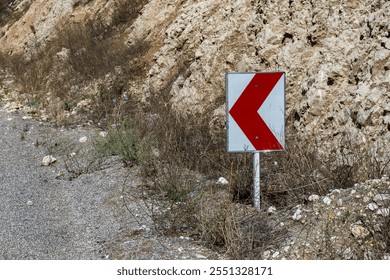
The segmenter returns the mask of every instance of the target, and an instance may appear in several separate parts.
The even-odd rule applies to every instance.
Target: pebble
[[[353,258],[353,251],[349,246],[343,253],[344,259],[349,260]]]
[[[108,133],[109,132],[104,131],[102,131],[98,134],[102,137],[106,137]]]
[[[351,230],[352,234],[355,238],[364,238],[368,236],[369,235],[369,231],[364,227],[362,225],[358,225],[357,224],[353,225]]]
[[[56,180],[57,179],[61,177],[65,175],[64,174],[62,171],[59,171],[55,176]]]
[[[80,138],[79,137],[79,142],[82,143],[83,143],[87,142],[88,138],[89,137],[84,136]]]
[[[263,258],[265,259],[269,259],[269,258],[271,255],[271,251],[267,250],[263,252]]]
[[[367,208],[372,211],[373,211],[379,208],[377,204],[375,203],[371,203],[367,205]]]
[[[390,194],[378,194],[374,196],[373,201],[377,203],[379,206],[383,206],[382,205],[390,203]]]
[[[229,184],[228,180],[223,177],[220,177],[217,182],[217,184],[222,185],[228,185]]]
[[[207,259],[207,257],[201,254],[197,254],[194,256],[198,259]]]
[[[317,195],[313,194],[309,196],[308,199],[308,200],[312,202],[315,201],[319,200],[320,197]]]
[[[32,206],[33,204],[34,203],[30,200],[28,201],[27,202],[27,206]]]
[[[324,204],[329,205],[330,205],[332,201],[329,197],[325,196],[323,199]]]
[[[146,225],[142,225],[139,229],[141,231],[149,232],[148,231],[150,230]]]
[[[384,217],[388,217],[390,214],[390,209],[388,208],[382,208],[384,209],[379,209],[377,212],[377,214],[382,216]]]
[[[44,157],[41,164],[43,165],[41,166],[48,166],[57,161],[57,159],[51,155],[48,155]]]
[[[269,214],[273,214],[276,213],[276,207],[272,206],[271,206],[267,209],[267,213]]]
[[[293,220],[298,221],[302,218],[302,210],[298,208],[292,217]]]

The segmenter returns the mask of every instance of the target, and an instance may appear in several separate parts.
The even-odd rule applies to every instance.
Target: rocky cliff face
[[[152,0],[143,2],[144,6],[135,19],[127,24],[122,32],[123,44],[130,45],[138,41],[148,41],[152,48],[141,57],[146,63],[145,75],[132,84],[131,91],[146,103],[150,94],[157,94],[163,88],[169,88],[169,102],[181,113],[195,115],[211,111],[210,128],[216,130],[224,129],[225,109],[225,73],[232,71],[285,71],[287,75],[287,125],[290,131],[315,144],[323,151],[348,149],[355,145],[367,153],[373,153],[385,159],[390,138],[390,2],[385,0],[353,0],[349,1],[321,0],[243,0],[207,1],[185,0]],[[72,22],[82,24],[87,20],[100,20],[108,27],[113,24],[112,17],[116,7],[122,7],[131,1],[106,1],[102,0],[86,1],[75,0],[57,1],[39,0],[35,1],[23,0],[10,4],[18,16],[1,26],[0,51],[8,53],[32,53],[37,42],[48,45],[58,29]]]

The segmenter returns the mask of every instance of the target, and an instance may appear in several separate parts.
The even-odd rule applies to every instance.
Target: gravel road
[[[115,157],[101,159],[93,149],[92,138],[99,137],[97,129],[81,127],[63,129],[33,120],[21,111],[10,112],[0,107],[0,259],[192,259],[219,258],[217,254],[210,251],[194,241],[184,237],[164,237],[154,231],[152,222],[140,197],[140,189],[135,170],[123,167],[120,159]],[[43,157],[50,154],[58,160],[49,166],[41,166]],[[82,137],[88,141],[79,142]]]
[[[8,113],[2,109],[0,113],[0,208],[0,259],[98,259],[108,257],[104,249],[105,241],[113,237],[122,225],[122,219],[117,214],[121,213],[119,203],[106,204],[110,199],[119,198],[118,182],[114,176],[121,172],[120,162],[113,162],[107,168],[73,178],[75,174],[69,174],[65,179],[66,171],[63,149],[70,153],[74,150],[80,152],[82,148],[77,148],[78,137],[85,136],[88,132],[81,129],[62,131],[58,129],[23,118],[20,113]],[[42,159],[49,152],[57,152],[53,156],[58,157],[58,161],[51,166],[41,166]],[[83,165],[74,159],[71,163]],[[76,143],[70,143],[73,137]],[[71,167],[76,173],[76,166]],[[90,143],[82,143],[90,147]]]

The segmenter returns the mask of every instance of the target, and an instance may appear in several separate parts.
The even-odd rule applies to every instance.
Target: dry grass
[[[27,10],[31,4],[29,1],[26,1],[23,6],[19,7],[19,8],[16,12],[15,9],[16,1],[12,0],[0,0],[0,27],[2,27],[7,24],[11,24],[19,19]],[[0,34],[0,38],[1,37],[5,34]]]
[[[289,134],[285,152],[262,154],[262,211],[256,212],[250,206],[252,199],[252,154],[227,154],[225,132],[221,129],[219,137],[211,137],[209,123],[213,107],[208,109],[206,114],[183,116],[174,111],[169,103],[171,84],[164,89],[158,89],[151,93],[148,107],[123,99],[130,81],[146,74],[145,65],[139,58],[149,50],[148,42],[133,42],[132,46],[123,45],[118,38],[123,27],[133,21],[146,1],[130,1],[118,1],[111,26],[105,26],[99,17],[83,24],[69,25],[57,31],[57,36],[48,46],[37,45],[35,54],[30,59],[20,55],[0,56],[0,65],[8,69],[23,87],[30,105],[46,108],[53,119],[62,124],[66,123],[63,111],[71,111],[79,101],[89,97],[83,95],[82,88],[98,80],[97,94],[92,97],[92,109],[85,113],[104,126],[114,123],[118,125],[116,129],[110,130],[108,138],[96,144],[104,155],[122,155],[128,162],[140,164],[149,196],[146,200],[157,229],[165,234],[184,234],[199,238],[211,246],[226,251],[233,259],[260,258],[262,250],[281,242],[287,233],[279,227],[279,223],[263,211],[271,205],[281,209],[288,209],[298,204],[304,204],[308,195],[313,193],[324,194],[334,187],[347,188],[366,178],[378,177],[389,171],[390,160],[380,161],[372,154],[364,154],[346,138],[343,144],[349,149],[349,154],[335,154],[326,158],[318,152],[315,145],[310,145]],[[387,217],[382,224],[382,231],[375,236],[388,252],[390,245],[388,232],[389,222]],[[188,61],[178,62],[177,75],[187,76]],[[215,185],[215,179],[222,176],[229,180],[229,186]],[[73,173],[84,172],[77,164],[69,161],[69,168]],[[11,15],[3,11],[0,15],[0,22]],[[324,232],[331,231],[332,224],[325,224]],[[8,5],[11,1],[0,1],[0,7]],[[334,253],[329,249],[327,257]],[[130,118],[131,125],[124,121]],[[110,79],[105,78],[107,74],[111,75]],[[47,101],[49,91],[51,100]]]
[[[78,102],[90,96],[91,92],[82,90],[94,81],[101,80],[108,74],[116,78],[105,82],[99,89],[99,93],[95,101],[93,110],[97,114],[91,117],[98,122],[112,113],[116,105],[112,101],[113,97],[117,98],[125,89],[126,84],[119,81],[124,80],[129,81],[145,74],[145,68],[143,62],[137,59],[150,48],[147,42],[133,42],[131,46],[124,44],[120,36],[124,23],[130,24],[136,17],[146,1],[118,1],[116,9],[110,26],[105,26],[99,16],[82,24],[69,24],[57,29],[55,37],[46,45],[36,42],[33,53],[28,57],[21,54],[0,54],[0,65],[11,73],[24,92],[28,103],[33,104],[40,108],[45,108],[51,119],[62,125],[67,123],[64,117],[64,111],[71,111]],[[116,69],[121,69],[119,74]]]

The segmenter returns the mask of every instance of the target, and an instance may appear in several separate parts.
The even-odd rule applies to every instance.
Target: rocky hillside
[[[274,215],[272,208],[269,216],[285,216],[293,232],[296,224],[315,230],[311,225],[316,224],[328,240],[325,246],[306,255],[288,250],[292,244],[284,244],[286,248],[273,248],[263,254],[263,258],[385,258],[378,255],[368,257],[371,237],[379,238],[374,225],[388,226],[387,221],[368,226],[361,224],[369,218],[359,218],[355,212],[360,211],[375,220],[388,217],[388,206],[377,202],[374,196],[388,193],[388,177],[382,176],[389,172],[390,116],[390,2],[386,0],[354,0],[346,1],[324,0],[203,0],[68,0],[60,1],[38,0],[0,0],[0,67],[13,75],[19,90],[9,93],[3,84],[3,92],[26,103],[27,109],[34,113],[39,110],[44,119],[54,119],[61,123],[83,121],[99,125],[103,116],[124,112],[124,102],[152,107],[171,107],[181,115],[194,119],[202,116],[214,140],[225,136],[225,76],[226,72],[285,71],[287,78],[286,101],[288,138],[292,135],[307,146],[312,146],[321,158],[328,157],[341,166],[363,165],[362,158],[367,157],[371,168],[382,181],[367,181],[368,187],[352,183],[347,186],[335,186],[328,196],[314,197],[304,206],[298,205],[291,212]],[[320,254],[319,250],[329,250],[329,244],[342,242],[345,246],[345,239],[331,239],[340,224],[344,226],[349,239],[365,248],[357,253],[352,245]],[[319,169],[297,177],[316,177],[315,185],[329,175]],[[10,107],[21,107],[17,100]],[[360,181],[374,176],[365,174]],[[295,246],[306,247],[306,243],[302,242]],[[317,223],[320,218],[329,223]],[[347,190],[338,189],[353,187]]]
[[[388,18],[390,11],[390,2],[383,0],[324,1],[282,0],[199,1],[191,0],[162,1],[158,0],[142,1],[67,0],[63,1],[31,0],[1,1],[9,4],[8,13],[14,13],[10,20],[2,20],[0,44],[2,53],[22,53],[28,56],[33,53],[37,44],[50,44],[59,29],[70,24],[81,25],[88,21],[100,21],[106,29],[118,24],[118,9],[122,10],[121,43],[129,45],[139,41],[149,42],[151,48],[141,56],[146,62],[145,71],[141,78],[131,84],[131,93],[146,101],[147,96],[169,86],[171,104],[181,112],[195,114],[211,109],[214,113],[209,126],[217,130],[224,126],[225,104],[224,74],[230,71],[271,71],[278,70],[287,72],[287,106],[288,126],[320,145],[324,151],[340,146],[347,138],[383,157],[390,138],[390,59],[390,22]]]

